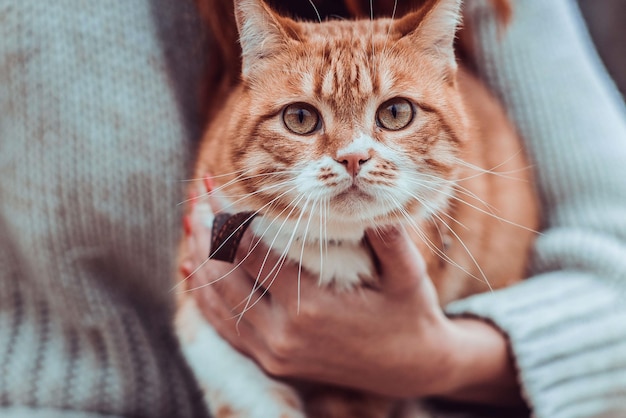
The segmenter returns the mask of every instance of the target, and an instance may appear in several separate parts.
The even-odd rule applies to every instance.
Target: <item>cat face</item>
[[[395,21],[388,19],[314,23],[296,22],[276,15],[259,0],[244,0],[237,3],[237,17],[243,53],[243,86],[240,98],[232,105],[230,123],[236,133],[229,156],[235,171],[246,173],[231,186],[249,197],[240,201],[242,208],[281,218],[314,217],[317,211],[336,223],[357,223],[365,227],[376,224],[401,222],[439,211],[447,205],[466,136],[462,102],[456,89],[453,44],[460,2],[445,0]]]

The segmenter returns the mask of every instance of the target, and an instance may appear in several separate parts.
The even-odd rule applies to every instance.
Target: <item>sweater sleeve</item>
[[[467,17],[474,29],[477,70],[503,102],[524,140],[526,149],[532,161],[542,206],[543,230],[536,242],[530,266],[530,278],[517,286],[455,302],[446,308],[450,314],[481,317],[495,324],[508,336],[524,395],[535,417],[545,418],[604,416],[625,416],[626,401],[626,223],[626,114],[622,100],[596,54],[574,2],[566,0],[520,0],[515,2],[514,20],[506,33],[499,35],[490,9],[481,1],[470,3]]]

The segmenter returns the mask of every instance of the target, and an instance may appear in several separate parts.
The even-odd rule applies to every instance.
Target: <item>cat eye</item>
[[[319,114],[314,107],[305,103],[294,103],[286,107],[283,112],[283,122],[287,128],[292,132],[299,135],[307,135],[312,133],[320,128],[321,122]]]
[[[401,98],[394,98],[385,102],[378,108],[376,116],[376,121],[379,126],[387,130],[396,131],[404,128],[410,124],[414,117],[414,109],[412,104],[407,99]]]

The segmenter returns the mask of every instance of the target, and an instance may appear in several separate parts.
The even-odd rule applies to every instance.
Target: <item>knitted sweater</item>
[[[207,417],[197,386],[182,357],[172,331],[172,271],[180,217],[176,203],[182,200],[180,181],[188,176],[189,158],[200,131],[198,97],[205,40],[191,0],[138,0],[130,2],[0,0],[0,417]],[[485,318],[503,330],[510,340],[524,394],[535,416],[542,418],[605,416],[626,416],[618,407],[626,408],[626,192],[626,111],[593,51],[574,5],[567,0],[517,0],[513,25],[498,43],[491,11],[481,0],[468,2],[468,15],[476,34],[479,73],[502,100],[520,130],[532,159],[543,206],[545,230],[538,240],[531,265],[531,278],[518,286],[453,303],[448,312]]]
[[[172,289],[173,256],[180,229],[177,203],[183,199],[180,180],[186,178],[191,139],[200,133],[195,91],[200,80],[202,36],[193,1],[160,1],[0,0],[0,417],[75,417],[90,416],[165,417],[206,417],[198,387],[186,365],[172,331],[173,297]]]
[[[500,43],[488,8],[470,2],[469,18],[477,29],[478,71],[503,101],[523,138],[533,164],[543,212],[543,230],[535,245],[530,278],[520,285],[491,294],[481,295],[450,305],[448,312],[471,314],[488,319],[505,331],[510,340],[525,397],[537,417],[562,418],[595,416],[604,413],[608,417],[626,417],[626,183],[626,114],[623,101],[607,76],[591,44],[575,6],[566,0],[521,0],[516,2],[515,21]]]

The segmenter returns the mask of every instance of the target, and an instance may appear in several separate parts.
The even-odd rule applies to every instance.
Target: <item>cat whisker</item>
[[[322,23],[322,20],[319,12],[313,1],[314,0],[309,0],[309,2],[313,8],[317,16],[319,23]]]
[[[298,199],[291,202],[289,207],[293,206],[293,207],[283,221],[277,231],[269,246],[268,252],[267,252],[259,270],[259,274],[257,276],[253,285],[252,291],[241,314],[242,315],[247,309],[251,298],[259,283],[260,276],[263,271],[276,240],[293,212],[297,209],[298,205],[305,197],[303,194]],[[270,271],[265,279],[261,281],[259,287],[263,286],[266,280],[272,273],[276,268],[276,264]],[[278,219],[274,218],[268,227],[265,232],[269,229],[269,227]],[[304,212],[304,208],[300,213],[299,220]],[[289,243],[286,247],[287,251],[289,247]],[[295,234],[295,227],[293,233],[291,234]],[[262,235],[264,237],[265,233]]]
[[[276,240],[292,214],[298,208],[298,204],[306,197],[301,194],[295,199],[290,202],[281,212],[279,216],[273,217],[261,235],[261,239],[266,235],[269,230],[276,222],[280,220],[280,216],[289,209],[289,212],[283,220],[269,246],[270,249],[274,247]],[[269,250],[263,261],[260,269],[259,274],[260,275],[265,266],[270,253]],[[258,282],[259,277],[257,277],[257,281],[255,283],[255,287]]]
[[[486,210],[479,207],[461,198],[453,193],[447,193],[439,188],[429,185],[425,183],[417,183],[424,187],[435,192],[442,194],[450,199],[457,201],[493,218],[504,223],[517,227],[535,234],[542,235],[541,232],[517,223],[502,217],[492,212],[491,209],[495,210],[492,206],[474,196],[471,196],[476,199],[490,209],[490,210]]]
[[[387,33],[383,47],[381,51],[381,55],[386,55],[386,51],[392,28],[395,21],[395,17],[396,13],[398,0],[394,0],[394,4],[392,12],[391,21],[389,25]]]
[[[245,200],[253,197],[259,194],[265,193],[272,190],[284,187],[284,186],[292,184],[290,181],[284,181],[286,182],[279,183],[262,188],[250,193],[245,194],[240,197],[236,200],[228,203],[226,207],[221,210],[227,212],[228,212],[228,208],[232,207]],[[288,190],[292,191],[298,186],[293,186]],[[281,194],[281,197],[285,195]]]
[[[249,179],[263,177],[268,177],[276,175],[285,174],[297,174],[300,172],[297,170],[281,170],[261,173],[257,173],[246,177],[242,177],[243,174],[248,173],[252,173],[255,171],[251,169],[244,170],[240,170],[229,173],[222,174],[218,175],[213,175],[207,176],[212,179],[217,178],[230,177],[237,174],[236,179]],[[202,181],[206,179],[206,177],[196,178],[180,180],[180,182],[185,182]],[[234,178],[228,182],[235,180]]]
[[[239,313],[225,319],[237,319],[236,324],[236,328],[239,332],[239,325],[245,313],[254,307],[262,298],[268,291],[270,285],[266,288],[262,287],[272,273],[276,270],[280,271],[286,260],[286,257],[280,257],[276,264],[268,274],[264,280],[259,282],[261,283],[257,286],[253,286],[248,297],[246,297],[237,304],[232,307],[232,311],[236,309],[243,305],[245,306],[243,310]],[[251,298],[259,290],[261,293],[249,307],[248,303]],[[261,238],[259,238],[258,243],[261,243]],[[258,279],[260,276],[256,278]]]
[[[220,277],[202,285],[192,288],[183,290],[179,293],[185,293],[194,291],[214,284],[223,279],[229,275],[233,272],[247,259],[248,255],[246,255],[241,261],[230,270],[226,273]],[[170,289],[170,292],[176,290],[180,285],[184,283],[189,279],[196,273],[205,265],[210,261],[210,257],[208,257],[182,280],[175,285]],[[260,242],[261,241],[257,241],[251,248],[248,253],[248,254],[257,247]]]
[[[441,215],[443,215],[464,229],[468,231],[470,230],[470,228],[446,212],[444,211],[439,213],[441,213]]]
[[[193,291],[198,290],[204,287],[213,285],[219,281],[224,279],[232,273],[244,263],[247,259],[252,251],[254,251],[258,246],[267,232],[271,227],[279,218],[279,217],[291,207],[293,207],[287,216],[285,220],[279,229],[280,232],[286,221],[296,208],[298,204],[301,200],[301,198],[296,200],[291,203],[279,213],[277,217],[271,220],[271,221],[265,229],[256,240],[251,244],[250,248],[247,253],[242,260],[221,276],[209,282],[199,286],[182,291],[184,293]],[[252,295],[259,289],[263,286],[266,280],[278,266],[282,266],[284,259],[283,258],[282,263],[280,259],[276,266],[271,270],[266,278],[257,286],[259,282],[260,276],[258,276],[253,287],[250,295]],[[282,197],[282,195],[277,197],[270,202],[265,205],[254,213],[251,217],[255,215],[268,206],[275,203],[278,199]],[[192,273],[188,276],[185,280],[190,277],[196,272],[205,264],[207,263],[209,259],[207,259]],[[238,307],[245,302],[249,303],[250,300],[248,298],[243,300],[233,308]],[[249,307],[247,303],[245,309],[238,315],[241,315],[253,306],[254,304]],[[268,250],[268,252],[263,263],[264,267],[264,265],[271,250]],[[237,326],[241,320],[241,316],[237,322]],[[267,288],[261,296],[261,297],[267,292]],[[263,266],[261,268],[259,274],[263,271]],[[174,287],[174,288],[178,287],[178,284]],[[290,190],[285,193],[291,192]]]
[[[520,155],[523,151],[523,149],[521,148],[517,148],[519,149],[507,158],[495,166],[488,170],[494,170],[504,165]],[[478,170],[482,170],[482,168],[468,162],[459,158],[455,158],[460,161],[460,162],[468,167],[472,167]]]
[[[225,278],[232,273],[244,263],[252,252],[258,247],[262,241],[264,236],[275,222],[279,219],[282,214],[288,210],[291,206],[291,204],[286,207],[274,218],[270,222],[261,234],[257,237],[256,241],[253,240],[246,254],[242,260],[230,270],[226,273],[220,277],[210,282],[192,289],[189,289],[189,291],[199,289],[206,286],[209,286]],[[239,307],[246,300],[242,300],[241,302],[233,307],[235,308]],[[273,204],[278,198],[269,203]]]
[[[427,199],[422,199],[412,193],[405,191],[408,196],[416,200],[427,209],[431,212],[436,212],[435,208],[427,204]],[[469,227],[468,227],[444,211],[438,213],[444,215],[451,220],[463,228],[469,231]],[[435,191],[439,191],[440,190],[423,185],[425,187]],[[446,194],[446,196],[450,196]]]
[[[459,193],[467,197],[469,197],[475,200],[481,204],[487,209],[492,212],[497,212],[498,209],[484,200],[480,198],[477,194],[474,193],[469,189],[457,183],[454,183],[455,192]]]
[[[420,229],[415,220],[390,194],[389,198],[393,200],[398,207],[403,217],[411,228],[430,250],[443,260],[453,266],[459,269],[469,276],[477,280],[481,281],[481,280],[456,262],[443,251],[436,246],[428,237],[425,232]],[[424,206],[425,202],[417,198],[416,199]],[[404,223],[401,218],[401,223]]]
[[[274,189],[285,186],[290,184],[289,180],[280,183],[274,184],[258,190],[254,192],[240,195],[226,195],[219,193],[219,197],[239,197],[236,201],[228,202],[227,206],[220,211],[228,211],[229,208],[236,205],[238,203],[257,194],[265,192],[269,190]],[[178,204],[179,205],[192,201],[196,200],[198,201],[205,198],[215,195],[226,187],[232,185],[235,181],[228,184],[219,187],[207,192],[198,195],[188,199]]]
[[[433,213],[433,217],[440,222],[449,230],[450,230],[461,243],[470,257],[474,262],[477,268],[482,274],[483,279],[478,277],[462,266],[455,261],[444,252],[440,251],[436,252],[440,255],[443,254],[443,259],[453,266],[459,269],[463,272],[468,276],[482,283],[486,283],[491,290],[491,287],[489,283],[477,262],[474,259],[474,258],[467,248],[458,236],[444,220],[437,215]],[[441,231],[437,222],[434,222],[435,227],[443,241],[443,235]],[[428,207],[427,203],[424,201],[420,202],[426,207]],[[451,217],[449,217],[458,223],[461,223]]]
[[[330,15],[329,16],[329,17],[339,20],[349,20],[344,17],[336,14],[332,14]]]
[[[254,179],[262,178],[266,178],[274,176],[278,176],[286,174],[295,174],[293,175],[299,174],[299,170],[283,170],[279,171],[274,171],[266,173],[258,173],[253,175],[245,176],[240,175],[230,180],[224,184],[215,189],[215,191],[220,190],[238,181],[244,181]]]
[[[177,205],[178,206],[197,199],[197,200],[216,194],[220,192],[226,188],[239,181],[244,181],[257,178],[275,176],[285,174],[296,174],[299,172],[296,170],[284,170],[282,171],[275,171],[268,173],[262,173],[244,177],[241,175],[234,178],[228,181],[224,184],[212,190],[189,199],[187,199]],[[287,184],[288,180],[277,184]]]
[[[261,243],[261,238],[253,244],[244,258],[227,272],[218,278],[211,281],[202,285],[192,288],[184,290],[180,293],[185,293],[195,291],[205,287],[210,286],[225,278],[232,273],[243,264],[248,257],[251,252]],[[178,287],[189,279],[211,260],[210,255],[188,275],[169,290],[174,292]],[[252,218],[252,214],[246,221]],[[217,249],[219,250],[222,246]]]
[[[221,175],[209,176],[211,178],[217,178],[228,177],[234,175],[243,173],[247,171],[252,171],[248,169],[241,169],[243,170],[239,170],[228,173],[222,174]],[[203,177],[199,178],[195,178],[178,180],[178,182],[190,182],[201,181],[205,180],[206,177]]]
[[[450,232],[454,236],[464,249],[476,267],[481,276],[484,280],[478,280],[484,282],[488,287],[490,291],[494,291],[488,279],[476,259],[471,252],[467,246],[456,232],[439,216],[435,213],[432,215],[441,222]],[[475,278],[472,274],[471,276]]]
[[[457,179],[458,181],[462,181],[475,178],[487,174],[497,176],[506,179],[521,182],[528,182],[528,179],[517,177],[510,175],[511,174],[522,173],[528,170],[533,168],[533,166],[529,165],[524,167],[519,168],[505,171],[491,171],[494,169],[483,169],[479,167],[468,167],[474,169],[479,169],[480,172],[474,175],[469,176]]]
[[[300,310],[301,294],[301,279],[302,267],[304,255],[304,251],[306,244],[306,240],[315,209],[319,201],[319,197],[313,201],[312,207],[309,213],[309,216],[302,240],[302,246],[301,250],[299,263],[298,267],[297,286],[297,313],[299,314]]]
[[[170,290],[170,292],[172,292],[176,290],[189,279],[195,275],[200,269],[206,265],[206,263],[211,259],[207,258],[191,272],[185,277],[173,286]],[[187,289],[179,293],[184,293],[204,287],[206,285],[204,285],[191,289]]]
[[[322,234],[321,235],[322,239],[320,241],[320,272],[318,282],[321,285],[323,282],[324,260],[328,258],[329,245],[328,232],[328,221],[330,218],[330,199],[327,197],[323,199],[323,213],[320,214],[323,218],[322,224],[320,226]]]
[[[222,189],[228,185],[232,184],[238,180],[243,175],[240,175],[229,181],[224,185],[219,187],[215,190],[206,192],[190,198],[184,200],[178,203],[177,206],[179,206],[195,200],[198,200],[208,196],[212,193],[218,191]]]
[[[376,52],[375,53],[374,38],[374,17],[373,4],[373,0],[369,0],[370,16],[370,33],[371,53],[370,57],[371,65],[371,69],[373,69],[374,75],[376,72],[376,62],[374,59]]]
[[[428,209],[430,209],[431,215],[436,219],[440,221],[442,225],[446,227],[450,232],[454,236],[464,249],[476,267],[481,276],[483,280],[478,279],[477,277],[470,273],[466,270],[455,263],[459,267],[467,274],[472,277],[484,283],[488,286],[490,290],[493,290],[484,272],[471,252],[467,246],[455,231],[445,222],[441,216],[437,214],[437,211],[430,208],[424,199],[420,199],[416,196],[413,196],[419,203]],[[446,256],[448,259],[450,258]]]
[[[459,269],[469,276],[477,280],[486,284],[490,290],[493,290],[487,278],[482,269],[473,255],[465,244],[455,231],[438,215],[436,211],[429,207],[425,199],[420,199],[416,196],[413,196],[420,204],[427,208],[431,209],[432,216],[436,219],[452,233],[462,246],[476,267],[482,278],[480,279],[450,258],[445,252],[441,250],[428,239],[426,235],[419,231],[419,228],[414,228],[415,231],[425,243],[426,245],[443,259]],[[402,215],[406,218],[410,225],[414,225],[414,219],[407,213],[405,209],[400,206]]]
[[[228,181],[224,184],[206,193],[201,194],[192,198],[187,199],[177,204],[177,206],[187,203],[194,200],[206,197],[214,193],[218,192],[231,185],[238,181],[244,181],[250,179],[275,175],[286,173],[291,173],[295,171],[289,170],[291,171],[286,171],[257,174],[255,175],[243,177],[244,170],[239,175],[232,179]],[[226,176],[230,176],[235,173],[231,173],[219,176],[211,176],[211,178],[217,178]],[[201,178],[199,179],[191,179],[187,181],[200,181],[206,178]]]
[[[260,276],[264,268],[266,262],[277,238],[278,237],[288,218],[305,196],[303,194],[297,201],[293,203],[294,207],[277,232],[264,259],[252,289],[243,310],[239,315],[238,324],[242,319],[244,314],[258,303],[269,290],[271,286],[275,281],[286,259],[294,239],[300,223],[308,205],[311,197],[310,195],[307,197],[288,241],[284,249],[279,257],[279,261],[277,263],[270,271],[263,280],[259,283]],[[250,303],[253,295],[262,286],[264,289],[260,296],[252,303]],[[266,287],[264,285],[267,280],[273,273],[274,275]]]
[[[439,226],[438,222],[433,221],[432,223],[435,227],[439,236],[440,240],[442,244],[442,250],[445,254],[446,250],[446,237]],[[450,219],[456,222],[460,225],[464,227],[468,232],[470,228],[465,227],[463,224],[458,221],[453,217],[449,215],[444,211],[443,213]]]
[[[283,196],[291,191],[296,189],[295,187],[289,190],[278,196],[269,203],[265,205],[259,209],[253,212],[249,217],[228,236],[221,245],[210,254],[209,258],[215,255],[236,232],[241,229],[244,224],[252,219],[258,214],[266,207],[274,203]],[[287,215],[290,216],[294,209]]]
[[[468,192],[456,190],[449,192],[445,191],[439,187],[434,186],[426,182],[415,181],[412,183],[417,184],[421,187],[445,196],[450,199],[453,199],[465,204],[469,204],[469,203],[456,195],[455,192],[458,192],[462,194],[467,195],[472,198],[476,200],[487,208],[486,211],[492,215],[497,216],[494,212],[498,210],[474,194],[468,191]],[[453,182],[449,182],[448,184],[454,187],[459,186]],[[413,197],[414,197],[409,191],[405,192]]]
[[[441,190],[432,185],[435,183],[443,183],[446,185],[451,185],[460,193],[472,198],[476,200],[490,210],[496,211],[497,209],[482,199],[477,195],[467,188],[457,183],[457,180],[449,180],[439,177],[425,173],[420,173],[420,176],[430,177],[436,181],[430,182],[416,178],[410,178],[409,182],[428,188],[430,190]]]
[[[523,151],[520,148],[518,151],[500,163],[493,167],[488,169],[483,168],[470,163],[459,158],[454,158],[457,164],[478,172],[477,174],[463,178],[457,179],[457,182],[474,178],[484,174],[489,174],[511,180],[526,182],[529,180],[519,178],[517,177],[509,176],[506,174],[513,174],[525,171],[532,168],[531,165],[512,170],[504,171],[495,171],[499,168],[506,164],[519,155]]]
[[[231,234],[217,249],[213,250],[209,257],[197,267],[187,276],[173,287],[170,291],[176,290],[179,286],[190,278],[209,261],[211,256],[221,249],[223,246],[242,226],[238,226]],[[221,280],[236,270],[247,257],[247,255],[240,263],[235,266],[228,272],[223,275],[219,278],[212,281],[196,287],[184,290],[183,293],[189,292],[195,290],[211,285]],[[267,207],[272,205],[285,194],[295,189],[295,186],[293,189],[288,191],[272,200],[250,215],[246,222],[251,219]],[[289,206],[279,213],[281,216],[289,207]],[[270,228],[268,227],[265,232]],[[259,244],[257,243],[254,248]]]
[[[522,229],[531,232],[535,234],[542,235],[541,232],[525,226],[512,221],[497,215],[492,212],[482,209],[477,206],[472,204],[461,198],[452,194],[453,195],[448,195],[450,198],[455,200],[472,208],[497,220],[502,222]]]
[[[241,321],[243,320],[243,316],[250,310],[253,309],[256,304],[259,303],[269,290],[275,279],[287,260],[287,257],[281,254],[276,264],[268,274],[263,281],[261,281],[258,287],[253,287],[250,293],[250,298],[258,291],[262,292],[249,306],[247,303],[249,299],[247,298],[232,308],[234,309],[246,303],[245,308],[238,314],[234,315],[229,319],[233,319],[237,318],[236,325],[237,332]],[[264,287],[265,282],[269,279],[270,275],[275,272],[276,272],[274,276],[267,286]]]

